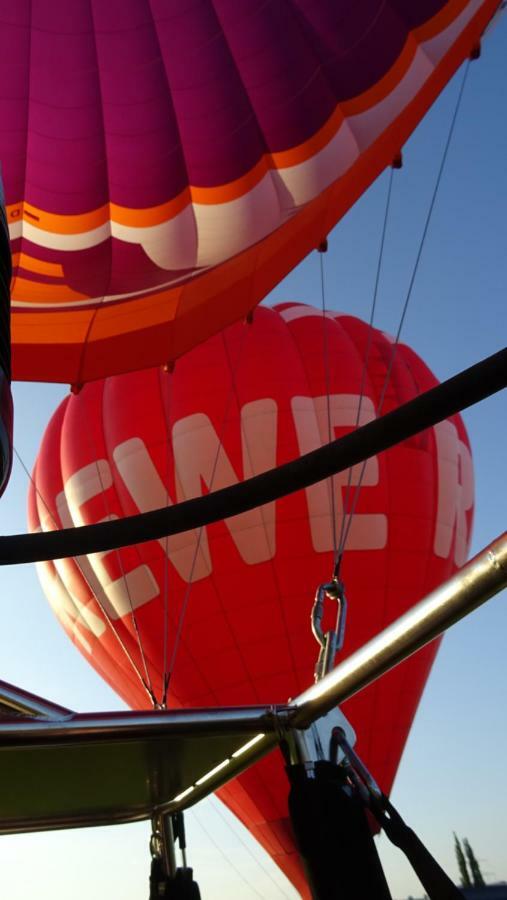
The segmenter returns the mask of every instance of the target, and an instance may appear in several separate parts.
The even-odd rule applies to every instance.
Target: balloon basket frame
[[[181,812],[228,782],[278,745],[296,746],[298,733],[311,728],[312,724],[430,641],[507,586],[507,534],[502,535],[465,565],[459,572],[292,701],[283,705],[79,714],[0,681],[0,834],[133,822]]]

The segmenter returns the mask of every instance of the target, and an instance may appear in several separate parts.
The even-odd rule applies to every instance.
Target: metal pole
[[[308,689],[293,701],[298,708],[289,722],[292,727],[305,728],[318,718],[365,687],[400,662],[404,660],[473,610],[507,586],[507,531],[465,565],[456,575],[436,589],[418,604],[339,665],[319,682]]]
[[[161,844],[161,855],[164,872],[167,877],[174,877],[177,869],[172,822],[170,815],[157,814],[153,818],[153,827],[155,832],[159,835]]]
[[[39,719],[62,720],[74,716],[72,711],[6,682],[0,681],[0,716],[4,712],[10,716],[15,715]]]

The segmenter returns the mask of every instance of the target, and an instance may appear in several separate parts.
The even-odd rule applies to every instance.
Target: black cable
[[[114,521],[44,533],[11,535],[0,537],[0,566],[61,558],[105,551],[194,529],[252,509],[309,486],[379,453],[452,416],[507,386],[507,348],[478,363],[407,403],[341,438],[287,463],[235,485],[165,508]]]

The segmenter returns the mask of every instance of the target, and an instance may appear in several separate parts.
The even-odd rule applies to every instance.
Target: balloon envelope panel
[[[408,137],[464,58],[472,51],[499,4],[496,0],[361,0],[291,0],[287,2],[208,0],[197,4],[173,0],[129,0],[104,3],[89,0],[0,0],[0,145],[15,266],[13,290],[14,377],[80,384],[106,375],[166,363],[251,310],[327,233],[376,177],[399,153]]]
[[[35,469],[35,486],[30,495],[30,527],[47,529],[137,513],[203,494],[286,462],[374,418],[384,392],[383,413],[436,384],[435,378],[411,349],[400,344],[393,353],[393,339],[350,316],[322,312],[300,304],[283,304],[275,308],[259,308],[252,323],[233,326],[182,357],[171,374],[160,369],[114,377],[87,386],[61,404],[47,428]],[[310,612],[316,588],[333,574],[333,552],[360,475],[358,468],[340,475],[329,481],[194,532],[78,560],[39,564],[45,590],[60,621],[85,657],[133,708],[162,700],[169,672],[169,703],[186,706],[283,702],[310,685],[318,648],[310,631]],[[473,509],[473,479],[469,445],[461,418],[455,417],[368,461],[348,535],[341,571],[350,603],[343,657],[350,654],[457,569],[466,560]],[[358,734],[358,749],[386,792],[390,790],[415,710],[437,648],[432,644],[348,702],[345,709]],[[220,793],[300,889],[303,883],[287,819],[286,784],[280,759],[272,754]],[[383,387],[388,368],[392,370],[386,392]]]

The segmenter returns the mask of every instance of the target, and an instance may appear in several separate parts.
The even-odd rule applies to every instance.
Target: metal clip
[[[365,765],[347,740],[345,732],[340,726],[333,728],[331,739],[330,754],[331,762],[336,764],[338,747],[340,747],[344,755],[341,765],[345,768],[350,779],[356,787],[363,801],[369,806],[373,797],[374,803],[379,803],[383,806],[384,796],[379,786]]]
[[[161,858],[162,854],[162,836],[159,830],[156,830],[154,825],[152,833],[150,837],[149,846],[150,854],[152,859],[157,858]]]
[[[319,681],[333,668],[336,654],[343,646],[346,618],[347,603],[343,584],[335,575],[331,582],[320,585],[316,593],[311,616],[312,631],[321,648],[315,669],[315,682]],[[324,611],[324,603],[326,597],[337,602],[337,615],[335,629],[328,631],[325,635],[322,629],[322,622]]]

